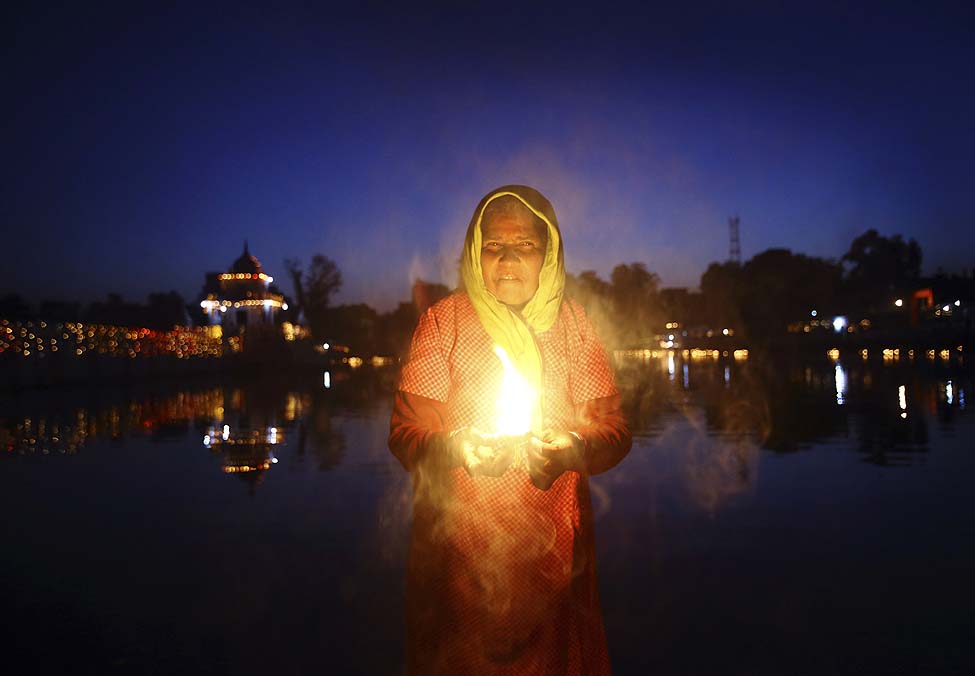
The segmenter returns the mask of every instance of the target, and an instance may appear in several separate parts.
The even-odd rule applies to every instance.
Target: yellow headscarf
[[[461,260],[461,277],[465,288],[484,328],[494,341],[504,349],[523,377],[540,393],[542,381],[541,357],[533,335],[548,330],[556,321],[564,292],[565,276],[563,247],[557,220],[551,204],[541,193],[527,186],[509,185],[494,189],[480,201],[469,224]],[[482,234],[480,226],[484,210],[491,201],[509,195],[518,199],[547,225],[548,236],[545,256],[540,273],[538,289],[519,315],[487,290],[483,278],[481,264]],[[535,420],[540,423],[540,416],[534,415]]]

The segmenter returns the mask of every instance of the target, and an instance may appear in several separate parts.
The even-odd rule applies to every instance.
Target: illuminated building
[[[226,335],[239,334],[248,327],[273,326],[279,311],[289,309],[284,297],[271,285],[273,278],[264,272],[258,259],[250,254],[245,240],[243,253],[233,263],[228,273],[208,273],[200,304],[210,325],[220,325]]]

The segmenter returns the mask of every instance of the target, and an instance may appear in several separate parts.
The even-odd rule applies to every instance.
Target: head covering
[[[556,216],[551,204],[542,194],[530,187],[518,185],[506,185],[489,192],[479,203],[469,224],[461,259],[461,278],[482,325],[494,341],[506,351],[512,362],[525,379],[540,393],[542,380],[540,354],[533,334],[546,331],[555,323],[562,300],[565,281],[563,246]],[[539,278],[538,289],[519,314],[489,292],[484,283],[481,265],[482,233],[480,226],[485,209],[490,202],[504,196],[511,196],[518,199],[547,226],[547,247]]]

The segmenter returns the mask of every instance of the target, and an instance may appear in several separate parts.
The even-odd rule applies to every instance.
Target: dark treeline
[[[149,294],[144,304],[124,300],[120,294],[110,292],[105,301],[96,301],[84,306],[81,302],[44,299],[34,308],[18,294],[11,293],[0,296],[0,318],[15,320],[47,320],[115,325],[120,326],[142,327],[163,331],[177,326],[190,324],[193,317],[182,296],[175,291]]]
[[[809,320],[813,311],[820,317],[848,316],[852,322],[868,317],[882,325],[885,321],[907,326],[912,295],[921,287],[939,287],[941,296],[966,300],[964,307],[952,314],[970,324],[970,301],[975,303],[975,270],[950,277],[940,272],[933,278],[921,278],[922,251],[917,242],[897,235],[886,237],[871,229],[854,239],[841,259],[820,258],[784,249],[768,249],[743,262],[712,262],[701,276],[699,292],[678,288],[661,288],[659,276],[641,262],[617,265],[606,280],[591,270],[567,276],[567,294],[583,304],[610,348],[655,346],[661,335],[673,330],[674,323],[693,336],[720,334],[725,330],[750,344],[776,340],[797,322]],[[446,286],[415,280],[411,300],[384,314],[363,303],[333,306],[331,300],[342,284],[342,274],[333,260],[316,253],[306,268],[299,259],[287,259],[284,265],[294,289],[295,300],[288,299],[289,309],[278,314],[278,320],[304,325],[314,340],[347,346],[359,354],[404,355],[420,312],[450,292]],[[206,320],[196,303],[187,304],[176,291],[149,294],[146,304],[126,302],[117,294],[109,294],[107,300],[86,305],[46,299],[33,308],[18,294],[0,295],[0,317],[15,320],[43,319],[146,327],[163,331],[176,325],[201,324]],[[937,309],[928,303],[932,315]],[[893,305],[901,297],[903,305]]]

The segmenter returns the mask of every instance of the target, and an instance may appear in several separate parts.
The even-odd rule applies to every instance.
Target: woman
[[[414,520],[407,580],[407,663],[409,674],[609,674],[609,664],[597,594],[591,506],[587,477],[615,466],[629,450],[631,439],[604,350],[579,304],[563,298],[565,273],[562,241],[552,205],[539,192],[524,186],[503,186],[485,196],[477,206],[468,228],[460,264],[463,289],[436,304],[421,315],[394,405],[388,446],[413,477]],[[504,369],[494,347],[502,347],[521,376],[539,396],[530,411],[534,438],[530,444],[493,436]]]

